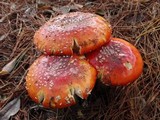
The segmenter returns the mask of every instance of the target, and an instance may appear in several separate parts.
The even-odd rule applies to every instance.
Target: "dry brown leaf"
[[[63,13],[63,14],[68,13],[72,11],[77,11],[82,8],[83,8],[83,5],[74,3],[70,3],[70,4],[60,7],[61,8],[52,7],[52,10],[56,12]]]
[[[19,54],[12,60],[7,64],[4,66],[0,72],[0,75],[6,75],[10,73],[19,63],[22,58],[23,58],[25,54],[28,49],[27,49],[23,51]]]
[[[2,34],[4,35],[0,36],[0,41],[4,40],[8,35],[8,33],[6,34]]]
[[[20,97],[16,98],[7,104],[0,112],[0,120],[7,120],[12,116],[16,114],[20,109],[20,98],[18,98]]]

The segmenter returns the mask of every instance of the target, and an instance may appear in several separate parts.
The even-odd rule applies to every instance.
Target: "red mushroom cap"
[[[143,61],[141,56],[138,50],[133,45],[122,39],[118,38],[112,38],[111,41],[100,49],[88,54],[87,57],[88,58],[90,63],[98,70],[98,75],[101,80],[104,84],[115,85],[125,85],[135,80],[141,75],[143,68]]]
[[[95,68],[90,65],[87,61],[76,56],[71,57],[69,56],[48,56],[42,55],[33,63],[29,69],[26,79],[26,87],[30,97],[36,102],[38,103],[42,103],[43,107],[62,108],[67,107],[75,104],[76,103],[75,99],[75,95],[76,95],[83,99],[86,99],[92,90],[95,84],[96,80],[96,72]]]
[[[37,48],[41,51],[49,55],[51,54],[60,55],[71,55],[74,53],[79,54],[83,54],[91,51],[96,49],[100,47],[106,43],[109,42],[111,34],[111,27],[109,23],[103,18],[95,14],[79,12],[71,12],[73,13],[69,13],[55,17],[50,20],[37,30],[34,36],[34,42]]]

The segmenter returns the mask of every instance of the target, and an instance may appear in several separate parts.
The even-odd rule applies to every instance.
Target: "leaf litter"
[[[30,1],[14,0],[14,6],[13,1],[7,0],[2,0],[0,3],[0,25],[1,29],[0,32],[1,37],[0,46],[0,68],[2,68],[8,64],[8,60],[12,60],[23,50],[28,48],[23,59],[19,60],[18,66],[13,68],[11,73],[6,76],[0,76],[0,109],[3,110],[2,106],[6,105],[15,96],[23,92],[23,104],[21,104],[21,110],[11,118],[15,119],[43,120],[46,119],[63,120],[76,119],[95,120],[99,119],[104,120],[108,119],[117,120],[121,119],[124,120],[156,120],[160,119],[160,103],[159,105],[160,97],[160,61],[160,28],[159,30],[160,22],[160,4],[159,0],[140,0],[134,0],[130,1],[122,0],[89,0],[73,1],[57,0],[53,1],[49,0],[41,0],[41,2],[34,0]],[[103,85],[98,81],[92,93],[87,100],[88,105],[85,108],[77,105],[72,107],[59,110],[53,110],[40,107],[29,98],[25,88],[25,75],[28,68],[40,54],[40,52],[36,51],[32,41],[34,33],[42,24],[51,18],[60,14],[73,11],[79,11],[96,13],[108,19],[113,27],[113,36],[125,39],[136,46],[139,49],[145,63],[143,73],[137,81],[124,87],[116,86],[109,86],[107,87]],[[72,10],[64,6],[73,5],[73,3],[80,5]],[[79,104],[83,104],[82,100]]]
[[[12,60],[4,66],[0,72],[0,77],[2,75],[6,75],[10,73],[15,67],[17,67],[20,61],[24,56],[27,51],[27,49],[25,50],[20,53]]]
[[[9,118],[17,113],[20,109],[20,97],[19,97],[17,98],[16,98],[8,103],[5,107],[0,110],[0,120],[9,120]]]

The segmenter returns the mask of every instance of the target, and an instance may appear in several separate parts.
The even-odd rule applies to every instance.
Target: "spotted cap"
[[[71,55],[74,53],[79,54],[83,54],[91,51],[96,49],[100,47],[106,43],[109,42],[111,34],[111,25],[103,18],[102,17],[95,14],[79,12],[71,12],[73,13],[69,13],[62,15],[60,15],[51,19],[42,26],[35,32],[34,39],[34,43],[35,45],[38,49],[46,54],[51,55],[51,54],[58,55]]]
[[[99,49],[87,55],[87,59],[88,58],[90,63],[96,68],[98,72],[98,76],[101,81],[105,84],[110,85],[126,85],[134,81],[141,75],[143,68],[143,61],[141,56],[139,52],[136,47],[124,40],[119,38],[112,38],[110,42]]]
[[[29,94],[29,95],[35,102],[40,103],[45,107],[58,108],[62,108],[70,106],[75,104],[76,103],[75,99],[75,95],[83,99],[87,99],[88,96],[92,90],[95,84],[96,80],[96,72],[95,68],[91,66],[88,62],[81,57],[73,56],[48,56],[42,55],[33,63],[29,69],[28,73],[26,77],[26,88]]]

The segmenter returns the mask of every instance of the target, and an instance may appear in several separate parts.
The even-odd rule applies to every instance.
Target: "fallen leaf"
[[[40,11],[47,10],[52,10],[52,7],[49,5],[44,5],[42,6],[38,6],[38,10],[42,10]]]
[[[1,36],[0,37],[0,41],[4,40],[8,35],[8,34],[8,33]]]
[[[64,14],[70,12],[70,6],[63,6],[59,8],[59,12],[63,13]]]
[[[75,6],[78,8],[83,8],[83,5],[74,3],[74,7]]]
[[[26,9],[23,15],[23,17],[29,17],[27,16],[34,17],[36,15],[36,11],[35,8],[31,7],[30,7]]]
[[[95,13],[101,16],[104,16],[105,15],[105,11],[101,9],[97,9]]]
[[[70,4],[72,5],[67,5],[60,8],[60,11],[63,13],[67,13],[72,11],[76,11],[83,7],[83,5],[77,4]]]
[[[4,75],[8,74],[13,70],[16,65],[17,61],[17,58],[14,58],[14,59],[4,66],[0,72],[0,75]]]
[[[90,6],[94,5],[94,2],[87,2],[83,5],[86,6]]]
[[[4,75],[8,74],[18,65],[20,61],[23,57],[25,54],[27,50],[25,50],[22,52],[14,58],[14,59],[4,66],[0,72],[0,75]]]
[[[7,104],[0,112],[0,120],[7,120],[12,116],[16,114],[20,109],[20,97],[16,98]]]
[[[68,3],[70,4],[60,7],[61,8],[52,7],[52,10],[56,12],[63,13],[63,14],[71,12],[76,11],[82,8],[84,6],[79,4],[73,3]]]
[[[15,10],[16,8],[16,4],[15,3],[11,3],[10,8],[11,10]]]

